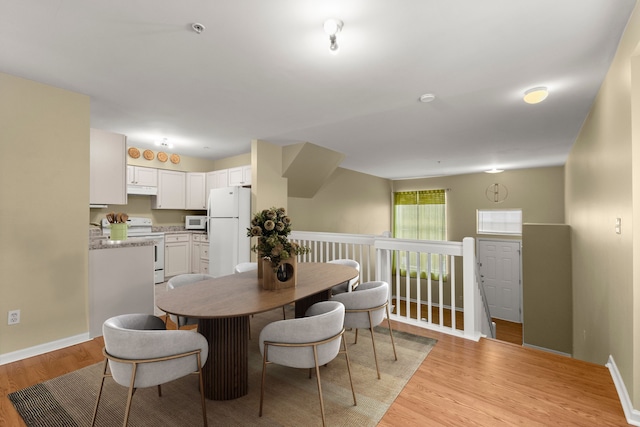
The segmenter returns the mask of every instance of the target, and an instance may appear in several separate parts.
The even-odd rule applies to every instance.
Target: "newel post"
[[[476,280],[475,239],[470,237],[465,237],[462,242],[463,262],[463,293],[464,315],[464,335],[468,338],[477,340],[481,333],[480,325],[477,314],[478,308],[476,298],[477,293],[475,292]]]

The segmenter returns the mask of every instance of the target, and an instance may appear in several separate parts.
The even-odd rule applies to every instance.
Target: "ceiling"
[[[127,135],[129,146],[152,149],[154,141],[165,138],[175,146],[169,153],[217,159],[249,152],[251,140],[258,139],[281,145],[308,142],[346,154],[341,167],[390,179],[474,173],[492,168],[508,169],[563,165],[608,69],[636,0],[406,0],[400,3],[387,0],[224,0],[121,0],[99,1],[73,0],[0,0],[0,71],[91,96],[91,126]],[[339,53],[332,56],[322,23],[333,16],[345,24],[338,36]],[[551,95],[541,104],[531,105],[522,102],[523,91],[536,86],[548,86]],[[432,103],[421,103],[417,100],[424,92],[436,95]],[[200,35],[190,27],[197,22],[206,27]]]

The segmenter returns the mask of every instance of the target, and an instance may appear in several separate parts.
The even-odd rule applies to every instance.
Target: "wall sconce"
[[[324,24],[324,29],[325,33],[329,35],[330,43],[329,49],[332,54],[336,54],[339,50],[339,46],[337,42],[336,36],[341,30],[343,26],[343,21],[336,19],[327,19]]]

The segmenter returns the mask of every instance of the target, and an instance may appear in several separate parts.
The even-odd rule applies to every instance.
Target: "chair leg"
[[[341,343],[344,349],[345,357],[346,357],[348,373],[354,402],[354,406],[357,406],[356,397],[355,391],[353,385],[351,372],[350,361],[348,354],[347,347],[346,343],[344,339],[344,333],[341,339]]]
[[[398,359],[395,346],[394,340],[391,327],[390,318],[390,313],[388,303],[386,307],[387,315],[387,319],[388,327],[392,344],[393,349],[394,353],[395,360],[397,361]]]
[[[201,361],[200,353],[197,353],[198,372],[199,380],[199,385],[201,398],[201,402],[203,417],[204,427],[208,427],[208,422],[206,412],[206,405],[204,393],[203,381]]]
[[[132,371],[130,385],[128,393],[127,400],[124,417],[123,427],[127,427],[128,423],[128,418],[130,413],[132,398],[135,391],[135,379],[137,367],[137,363],[132,363]]]
[[[355,337],[354,344],[357,344],[358,334],[358,330],[359,329],[355,328]]]
[[[317,379],[317,383],[320,403],[321,412],[322,420],[323,427],[326,425],[323,398],[321,385],[320,372],[318,363],[317,352],[317,345],[313,345],[314,359],[315,363],[315,367]]]
[[[372,318],[371,311],[368,312],[369,318],[370,332],[371,336],[374,354],[374,356],[376,367],[378,379],[381,379],[378,363],[376,348],[375,343],[373,327],[372,322]]]
[[[268,350],[268,346],[266,343],[264,346],[263,363],[261,384],[260,401],[259,415],[261,418],[263,409],[264,391],[266,375],[267,355]]]
[[[108,360],[109,359],[105,358],[103,368],[103,372],[100,386],[96,402],[92,419],[91,427],[95,425],[99,403],[104,384],[105,377],[107,376]]]

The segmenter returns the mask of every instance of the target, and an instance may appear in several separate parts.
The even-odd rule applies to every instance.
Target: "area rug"
[[[353,405],[344,356],[340,355],[321,370],[321,376],[327,426],[375,426],[435,344],[437,340],[394,331],[398,360],[394,360],[388,330],[378,326],[374,332],[382,379],[377,379],[370,334],[366,331],[359,331],[358,344],[354,344],[354,331],[345,332],[351,364],[358,406]],[[257,338],[262,327],[269,322],[281,319],[281,309],[251,317],[249,394],[241,398],[227,401],[206,401],[209,426],[303,426],[322,425],[316,381],[308,378],[308,370],[288,368],[276,365],[268,365],[263,416],[258,417],[262,359],[259,351]],[[100,380],[101,367],[99,363],[8,395],[27,426],[90,426]],[[202,426],[197,377],[189,376],[162,386],[162,397],[158,397],[156,387],[137,390],[134,395],[129,422],[129,426]],[[122,425],[127,389],[107,378],[95,426],[115,426]],[[293,317],[292,309],[288,308],[288,318]]]

